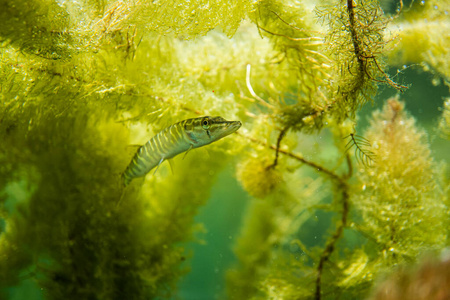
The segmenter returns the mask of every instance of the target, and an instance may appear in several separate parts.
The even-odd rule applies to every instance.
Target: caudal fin
[[[128,177],[126,174],[126,172],[124,172],[121,177],[121,180],[123,187],[127,187],[132,180],[132,178]]]

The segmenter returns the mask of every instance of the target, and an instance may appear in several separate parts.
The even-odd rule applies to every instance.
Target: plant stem
[[[364,72],[364,62],[362,58],[362,53],[359,40],[358,41],[358,36],[356,32],[355,25],[355,16],[354,11],[353,0],[347,0],[347,9],[349,17],[350,27],[349,25],[353,46],[355,51],[355,55],[357,59],[359,65],[359,69],[360,75]]]
[[[314,300],[321,300],[321,286],[324,264],[328,261],[334,250],[337,242],[341,237],[343,233],[343,230],[347,223],[347,219],[349,210],[349,202],[348,185],[342,181],[339,186],[342,192],[342,214],[340,223],[338,224],[335,232],[328,241],[318,263],[317,272],[316,284],[315,295]]]
[[[352,167],[350,158],[347,154],[347,162],[349,170],[347,174],[343,175],[342,177],[327,169],[313,162],[309,161],[298,155],[288,151],[283,150],[279,148],[281,140],[284,135],[284,131],[283,129],[278,138],[277,146],[271,145],[249,136],[244,136],[250,141],[270,148],[277,151],[277,155],[275,161],[277,161],[278,156],[278,152],[284,154],[314,168],[318,171],[328,175],[337,185],[338,189],[340,189],[342,194],[341,198],[342,206],[342,214],[341,219],[334,233],[327,242],[324,250],[320,257],[317,269],[317,274],[314,300],[321,300],[321,290],[322,276],[325,264],[329,259],[333,252],[336,244],[341,237],[344,229],[347,225],[347,222],[349,210],[349,198],[348,185],[346,181],[352,174]],[[243,136],[242,134],[236,133],[238,134]]]
[[[278,152],[297,160],[311,167],[320,172],[322,172],[329,176],[332,179],[336,181],[341,184],[344,184],[345,182],[343,179],[332,171],[327,169],[324,167],[320,165],[305,159],[299,155],[293,153],[282,149],[278,149]],[[254,143],[260,144],[260,145],[268,147],[273,150],[277,151],[277,147],[275,145],[271,145],[259,140],[254,138],[250,136],[243,135],[239,133],[235,133],[242,136]]]
[[[278,160],[280,149],[281,142],[289,128],[290,127],[285,127],[287,128],[282,129],[278,137],[276,147],[276,151],[275,158],[273,164],[268,167],[270,168],[274,168],[278,164]]]

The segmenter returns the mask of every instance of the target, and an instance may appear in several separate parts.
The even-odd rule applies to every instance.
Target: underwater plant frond
[[[438,166],[431,156],[431,152],[425,138],[425,132],[415,127],[415,120],[404,111],[404,103],[399,101],[395,98],[390,98],[382,110],[374,113],[370,128],[365,135],[369,139],[377,141],[377,159],[373,161],[370,170],[360,168],[357,176],[361,189],[359,194],[355,198],[353,203],[360,212],[364,221],[364,231],[376,239],[376,244],[385,252],[387,256],[376,258],[381,267],[389,268],[394,263],[414,260],[421,253],[426,250],[439,249],[445,242],[446,231],[443,227],[445,223],[441,216],[448,213],[448,209],[445,204],[445,195],[443,179]],[[409,225],[411,219],[418,220],[413,226]]]
[[[282,172],[278,169],[274,168],[272,163],[270,165],[271,158],[270,156],[260,157],[250,157],[244,160],[238,165],[237,172],[237,177],[246,191],[254,197],[263,199],[274,192],[280,185],[283,181]]]
[[[313,46],[322,45],[323,43],[323,38],[311,36],[309,37],[297,37],[299,38],[292,37],[282,34],[270,31],[258,25],[258,29],[259,29],[271,35],[282,37],[295,42],[311,42],[309,43],[302,44],[302,46]],[[302,50],[311,53],[317,53],[307,49]],[[321,54],[320,55],[327,60],[329,60],[325,55]]]
[[[369,140],[361,136],[357,135],[353,133],[348,134],[344,139],[350,139],[346,145],[345,150],[347,152],[354,147],[355,148],[354,152],[356,160],[360,163],[367,167],[371,165],[371,163],[375,160],[376,156],[374,152],[370,150],[372,146]]]
[[[441,33],[450,31],[450,24],[448,14],[450,7],[450,2],[446,1],[431,0],[429,1],[411,1],[405,8],[401,18],[397,18],[393,27],[403,28],[398,33],[397,46],[388,53],[389,63],[396,66],[405,66],[417,64],[427,72],[431,70],[435,75],[441,75],[444,82],[448,82],[450,75],[450,35]],[[439,84],[440,79],[436,76],[433,80],[433,84]]]
[[[371,130],[359,137],[353,128],[359,108],[376,97],[377,85],[402,90],[398,77],[388,75],[387,67],[423,61],[443,74],[450,74],[446,60],[448,39],[438,33],[449,26],[448,16],[438,22],[414,22],[402,27],[402,41],[388,31],[387,23],[408,23],[412,18],[386,17],[376,0],[341,0],[322,8],[321,24],[310,10],[313,3],[296,0],[236,0],[145,1],[101,0],[70,1],[52,0],[4,0],[0,6],[0,220],[0,264],[0,287],[17,299],[16,286],[28,286],[30,281],[50,299],[168,299],[186,296],[184,283],[177,292],[178,280],[189,270],[185,260],[198,251],[185,243],[199,240],[200,221],[209,230],[220,230],[208,244],[215,247],[224,232],[235,245],[238,268],[231,270],[230,299],[361,299],[370,288],[379,272],[389,270],[393,264],[411,261],[424,250],[448,246],[449,187],[424,140],[425,134],[416,129],[398,101],[387,101],[386,112],[374,116]],[[222,115],[245,124],[233,143],[226,141],[210,144],[211,157],[198,150],[178,162],[173,174],[163,165],[157,174],[129,185],[125,193],[119,179],[136,146],[172,123],[201,115]],[[230,257],[209,255],[218,258],[212,271],[220,281]],[[446,102],[441,130],[450,139],[450,99]],[[189,286],[211,300],[217,291],[209,284]],[[442,15],[449,4],[426,0],[427,20],[436,2]],[[224,218],[211,218],[215,212],[198,213],[210,198],[210,207],[223,213]],[[164,152],[147,146],[145,158]],[[400,59],[385,60],[384,53],[399,53]],[[240,183],[243,188],[232,192],[231,185]],[[191,266],[194,274],[199,270],[196,259]],[[240,225],[242,237],[233,235]],[[36,263],[45,263],[42,268],[33,268]]]
[[[324,40],[323,35],[318,31],[316,27],[311,26],[311,22],[307,22],[310,18],[309,14],[305,14],[305,9],[299,2],[293,1],[259,1],[257,10],[252,16],[252,20],[257,27],[262,37],[267,37],[273,45],[273,49],[277,52],[274,56],[276,59],[269,62],[275,67],[281,66],[282,70],[276,77],[275,85],[279,91],[282,88],[295,88],[297,91],[292,99],[295,101],[306,101],[312,103],[317,103],[323,100],[315,95],[319,92],[321,86],[328,85],[327,79],[330,79],[330,67],[329,65],[331,61],[323,51]]]
[[[439,124],[439,128],[442,136],[447,139],[450,140],[450,98],[448,98],[444,103],[443,113]]]
[[[260,104],[261,104],[272,110],[274,109],[274,106],[269,103],[257,95],[253,89],[252,85],[251,84],[250,73],[251,75],[251,65],[249,64],[247,64],[246,69],[246,84],[247,88],[254,99],[258,100]]]
[[[367,298],[369,300],[392,300],[397,298],[396,295],[402,295],[402,299],[431,299],[448,298],[450,295],[450,261],[446,255],[435,255],[438,257],[432,257],[429,253],[419,264],[413,267],[404,267],[399,270],[397,270],[384,281],[379,283],[375,290],[372,293],[371,297]],[[419,297],[417,291],[420,286],[420,290]]]
[[[386,44],[392,41],[385,38],[384,32],[390,20],[386,18],[378,2],[370,0],[346,0],[335,6],[315,8],[317,17],[323,24],[328,25],[329,31],[325,38],[325,42],[330,58],[332,58],[336,85],[330,87],[329,104],[330,111],[339,121],[348,117],[353,118],[357,110],[364,104],[372,100],[377,90],[377,84],[382,83],[401,91],[408,87],[394,82],[384,70],[385,66],[383,56],[386,51]]]
[[[377,68],[380,72],[384,78],[384,80],[377,80],[383,83],[386,83],[392,87],[400,91],[403,91],[407,89],[408,87],[408,86],[397,83],[393,81],[387,73],[383,71],[376,59],[377,58],[373,58],[373,62],[374,62]],[[376,79],[371,77],[372,80],[376,80]]]

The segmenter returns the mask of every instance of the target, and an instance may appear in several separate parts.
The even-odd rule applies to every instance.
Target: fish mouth
[[[230,125],[229,126],[235,130],[235,131],[239,129],[239,127],[240,129],[242,125],[241,121],[232,121]]]
[[[222,128],[219,133],[217,139],[220,139],[229,135],[230,135],[238,130],[242,125],[243,124],[239,121],[224,121],[226,122],[222,122],[221,126]]]
[[[242,125],[243,124],[239,121],[232,121],[228,122],[227,126],[227,130],[228,134],[230,134],[236,132]]]

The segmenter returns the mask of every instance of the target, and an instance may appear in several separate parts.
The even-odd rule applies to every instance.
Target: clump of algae
[[[0,36],[2,41],[0,125],[2,141],[11,146],[1,149],[1,202],[7,209],[2,209],[3,225],[0,242],[0,284],[2,288],[15,285],[28,278],[41,288],[47,299],[144,299],[171,296],[176,289],[177,279],[188,270],[183,264],[186,254],[181,243],[192,239],[196,228],[193,219],[199,206],[205,203],[216,172],[225,164],[224,150],[212,150],[216,160],[206,160],[194,151],[176,170],[176,175],[168,178],[162,167],[161,176],[143,184],[142,179],[125,191],[121,190],[119,178],[134,152],[129,142],[143,143],[156,131],[180,119],[196,116],[198,109],[221,115],[225,107],[230,113],[226,118],[232,119],[235,106],[231,100],[222,104],[222,99],[203,88],[193,79],[184,80],[178,68],[174,37],[161,37],[132,19],[131,13],[144,7],[146,3],[136,3],[131,7],[121,2],[91,2],[85,4],[17,1],[6,3],[5,17],[1,20]],[[199,33],[182,25],[175,34],[193,37],[207,32],[219,24],[200,21]],[[229,15],[227,21],[235,17],[236,22],[232,27],[222,26],[231,34],[243,17],[234,13]],[[175,11],[170,12],[156,21],[163,22]],[[178,7],[178,11],[201,5],[195,3],[189,7]],[[207,163],[194,167],[200,159]],[[173,185],[183,186],[183,189],[172,189]],[[240,5],[239,14],[246,14]],[[150,17],[141,11],[140,17]],[[209,10],[199,7],[200,12]],[[58,15],[47,12],[58,11]]]
[[[444,299],[450,297],[450,259],[443,253],[442,258],[436,259],[437,258],[426,257],[418,266],[406,268],[402,268],[389,277],[376,288],[369,299],[372,300],[392,300],[415,299],[419,300],[434,299]]]
[[[425,133],[415,126],[415,120],[407,115],[404,110],[404,103],[394,98],[390,98],[382,111],[374,113],[371,127],[365,135],[374,143],[373,150],[376,156],[376,160],[371,168],[361,171],[358,176],[361,188],[360,195],[353,200],[355,206],[361,211],[364,222],[364,231],[372,237],[383,254],[379,259],[385,264],[390,265],[410,260],[426,250],[439,249],[444,246],[446,233],[440,230],[444,225],[444,221],[448,216],[448,209],[445,204],[445,196],[441,170],[439,166],[431,157],[430,149],[425,141]],[[413,219],[414,225],[410,224]]]
[[[245,190],[251,195],[258,198],[263,198],[271,194],[278,185],[283,181],[280,172],[272,164],[272,157],[264,159],[260,157],[249,157],[248,159],[240,163],[238,167],[237,176],[238,179],[242,184]]]
[[[336,292],[350,296],[360,295],[368,290],[380,266],[387,270],[391,260],[397,263],[412,260],[424,249],[444,247],[438,239],[446,234],[439,230],[439,220],[430,221],[436,232],[425,239],[423,225],[442,204],[430,199],[440,197],[442,180],[421,136],[410,120],[402,114],[409,136],[416,144],[401,140],[401,148],[380,154],[389,158],[371,169],[358,170],[359,180],[353,179],[354,161],[343,145],[336,146],[329,140],[342,141],[351,122],[362,104],[372,101],[380,82],[401,90],[384,72],[385,30],[388,21],[375,1],[346,1],[335,6],[317,7],[314,14],[306,2],[266,1],[219,1],[159,2],[87,1],[83,2],[21,1],[7,2],[0,23],[1,52],[0,135],[6,146],[0,149],[0,178],[2,213],[5,224],[0,240],[0,285],[7,288],[21,281],[21,276],[27,272],[49,299],[111,298],[143,299],[173,297],[179,277],[187,272],[184,242],[192,241],[196,228],[194,218],[199,207],[205,203],[218,171],[234,156],[238,156],[238,179],[249,193],[258,198],[249,204],[241,234],[234,249],[239,263],[228,272],[228,290],[231,298],[242,299],[280,297],[300,299],[321,297]],[[240,120],[245,124],[238,135],[211,146],[210,160],[199,152],[191,151],[185,160],[177,160],[174,176],[163,166],[156,175],[134,181],[124,192],[118,179],[134,153],[133,144],[142,144],[160,129],[182,119],[207,114]],[[371,202],[370,198],[387,195],[384,178],[395,179],[395,192],[408,206],[392,205],[400,221],[388,222],[377,214],[388,210]],[[398,176],[400,168],[415,169],[419,165],[428,169],[429,176],[420,175],[429,185],[412,180],[413,170],[404,178]],[[424,222],[413,228],[403,224],[409,207]],[[402,163],[405,147],[416,147],[417,162]],[[367,139],[380,137],[380,123],[390,121],[377,117]],[[364,243],[374,244],[387,254],[380,256]],[[411,200],[417,196],[423,203],[423,210]],[[366,186],[363,199],[356,198],[362,186]],[[364,210],[355,199],[372,209],[373,213]],[[393,226],[386,234],[381,224]],[[364,240],[349,243],[353,235]],[[305,141],[316,141],[310,150]],[[390,161],[399,156],[398,166]],[[328,156],[338,158],[321,161]],[[207,33],[217,26],[220,30]]]
[[[442,116],[439,124],[439,128],[443,136],[444,137],[448,140],[450,140],[450,99],[448,99],[444,102],[444,106]]]
[[[50,59],[58,59],[69,56],[71,52],[71,38],[66,29],[69,25],[69,17],[68,12],[55,1],[6,1],[1,3],[0,20],[0,42],[4,45],[10,44],[24,52]]]
[[[284,177],[286,191],[281,187],[274,193],[264,197],[264,202],[253,203],[243,231],[235,250],[240,262],[240,268],[232,269],[228,274],[230,297],[235,294],[240,300],[253,296],[259,299],[280,296],[295,299],[319,299],[328,293],[342,293],[347,297],[357,297],[367,292],[376,278],[396,266],[413,262],[423,253],[445,248],[447,233],[446,228],[449,212],[446,202],[445,183],[440,165],[433,161],[424,132],[416,127],[415,120],[404,111],[404,104],[394,98],[388,100],[383,110],[374,113],[369,131],[364,135],[370,140],[375,157],[370,166],[358,165],[355,182],[350,184],[345,181],[346,175],[332,180],[333,188],[320,195],[319,191],[324,183],[309,182],[311,190],[296,191],[295,197],[291,193],[290,178]],[[333,230],[327,240],[311,248],[305,245],[301,233],[322,210],[335,212]],[[323,201],[331,194],[334,199],[330,205]],[[308,213],[293,212],[299,207]],[[260,251],[254,252],[254,245],[259,245]],[[280,192],[284,201],[277,201]],[[334,261],[331,266],[326,263],[330,260]],[[303,174],[303,181],[309,178]],[[332,248],[342,249],[338,252]],[[339,228],[344,228],[341,234]]]
[[[411,64],[420,64],[426,71],[430,71],[444,78],[444,82],[448,82],[450,77],[450,53],[449,49],[450,41],[450,37],[442,32],[448,32],[450,29],[450,22],[448,16],[450,9],[449,3],[445,1],[437,1],[432,0],[417,2],[391,25],[401,29],[398,33],[399,38],[397,42],[397,46],[388,55],[389,61],[394,65],[401,66]],[[393,27],[392,30],[397,30]]]

